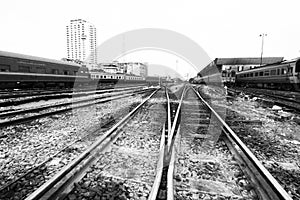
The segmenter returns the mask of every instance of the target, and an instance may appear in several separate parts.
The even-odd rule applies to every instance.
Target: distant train
[[[267,65],[260,67],[239,72],[236,73],[235,85],[240,86],[258,87],[265,88],[276,88],[286,90],[300,90],[300,59],[293,59],[295,60],[284,61],[279,63]]]
[[[62,61],[43,58],[7,52],[0,51],[0,89],[29,88],[72,88],[75,82],[80,85],[87,85],[96,84],[100,87],[104,85],[112,85],[118,83],[122,84],[127,83],[134,83],[157,84],[165,79],[157,77],[143,77],[125,74],[114,74],[103,72],[90,72],[87,68],[75,63],[70,63]]]
[[[265,65],[247,70],[237,71],[229,69],[230,70],[223,70],[218,66],[213,65],[212,63],[199,72],[197,77],[193,78],[193,83],[200,84],[212,84],[221,86],[224,85],[229,85],[247,87],[273,88],[275,89],[290,90],[300,91],[300,58],[291,60],[279,62]]]

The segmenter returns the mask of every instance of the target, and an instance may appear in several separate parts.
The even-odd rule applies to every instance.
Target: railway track
[[[160,132],[152,132],[148,124],[153,121],[150,117],[154,115],[150,114],[146,115],[141,115],[136,118],[134,116],[147,102],[152,100],[151,97],[158,91],[155,91],[140,104],[111,128],[87,150],[51,179],[43,185],[26,199],[35,199],[46,198],[50,199],[63,198],[71,191],[68,198],[80,198],[80,195],[99,195],[98,193],[102,191],[98,188],[93,188],[95,181],[91,178],[97,178],[100,187],[106,188],[106,193],[102,196],[110,195],[127,195],[132,196],[136,195],[145,196],[149,191],[147,184],[155,173],[155,162],[149,162],[149,158],[152,161],[156,159],[160,143]],[[143,124],[149,128],[139,132],[144,135],[135,134],[138,128],[136,125],[136,120],[144,120]],[[152,169],[152,173],[137,169],[141,165],[148,169]],[[123,170],[129,170],[124,174],[114,168],[108,166],[117,166]],[[130,179],[125,183],[121,184],[122,180],[121,173]],[[129,161],[134,170],[130,170],[127,166]],[[121,193],[126,188],[131,193]],[[77,190],[85,190],[85,193],[78,193]],[[73,191],[74,181],[78,183]],[[142,179],[139,180],[130,180],[138,177]],[[90,166],[92,166],[86,174],[85,171]],[[155,110],[161,112],[161,108]],[[118,191],[118,194],[116,194],[112,191]],[[98,175],[99,171],[104,172]],[[137,140],[132,140],[133,136]],[[161,120],[160,116],[156,117]],[[123,160],[122,164],[118,163]],[[150,151],[147,153],[148,147]],[[106,163],[104,167],[102,163]],[[77,182],[82,178],[81,182]],[[150,139],[153,141],[149,143]],[[140,193],[142,189],[144,192]],[[99,158],[101,159],[97,162]]]
[[[80,89],[76,90],[76,91],[72,89],[62,90],[61,89],[57,90],[28,90],[22,91],[24,90],[18,91],[0,91],[0,99],[18,98],[23,97],[32,97],[37,96],[63,94],[68,94],[76,92],[86,92],[95,91],[95,89],[93,88],[83,88],[85,89]],[[145,84],[135,84],[131,85],[126,84],[124,85],[114,85],[107,87],[102,87],[96,90],[97,91],[105,90],[118,89],[126,88],[131,87],[137,87],[137,85],[141,87],[145,86]]]
[[[121,98],[123,98],[137,94],[148,92],[154,89],[152,88],[148,89],[135,89],[130,91],[126,90],[121,92],[111,93],[107,95],[98,96],[94,96],[87,98],[71,101],[73,102],[62,103],[47,105],[39,107],[20,110],[2,113],[0,113],[0,127],[22,123],[27,121],[36,119],[60,113],[69,111],[71,110],[80,108],[110,101]],[[5,135],[0,136],[0,137],[4,137]]]
[[[181,88],[176,93],[166,89],[167,106],[166,107],[167,114],[165,123],[163,127],[162,136],[165,140],[161,143],[159,159],[157,166],[156,178],[153,184],[151,192],[148,199],[150,200],[159,199],[167,199],[168,195],[168,187],[171,187],[168,183],[168,179],[170,175],[169,169],[169,165],[171,160],[171,155],[170,151],[172,144],[172,139],[174,133],[178,128],[177,124],[172,124],[178,120],[179,114],[175,111],[180,109],[180,104],[178,99],[184,92],[185,87]]]
[[[182,103],[182,107],[179,105],[175,115],[181,111],[181,122],[177,121],[173,121],[172,130],[176,130],[176,124],[180,123],[178,126],[177,131],[171,132],[171,137],[168,138],[168,143],[171,144],[167,155],[169,158],[167,173],[167,195],[157,196],[151,199],[253,199],[292,199],[288,194],[270,174],[223,120],[193,88],[187,88],[183,94],[182,99],[186,95],[185,99]]]
[[[182,89],[180,99],[172,92],[165,90],[166,103],[161,102],[159,107],[154,108],[159,121],[153,120],[154,113],[148,110],[148,115],[141,114],[139,110],[143,109],[155,92],[146,99],[121,120],[108,130],[91,146],[70,163],[52,178],[32,193],[27,199],[132,199],[232,199],[291,199],[291,198],[241,141],[215,110],[191,87],[188,86]],[[159,124],[154,130],[148,125],[154,122]]]
[[[156,91],[155,91],[142,103],[133,109],[129,114],[125,112],[126,116],[120,117],[117,119],[112,120],[114,121],[109,120],[102,125],[97,129],[93,131],[87,131],[84,137],[78,140],[67,146],[45,161],[39,165],[33,168],[27,173],[23,176],[12,182],[8,185],[1,189],[0,196],[1,199],[24,199],[27,195],[31,193],[44,182],[50,179],[52,175],[67,164],[58,164],[58,160],[62,161],[68,159],[71,163],[71,160],[77,158],[83,151],[87,152],[87,148],[92,147],[89,149],[93,148],[93,143],[95,142],[95,138],[100,138],[98,142],[109,143],[111,143],[105,139],[105,135],[111,138],[114,134],[113,132],[119,129],[118,125],[122,124],[131,118],[137,111]],[[120,118],[120,122],[114,125],[115,121],[118,121]],[[81,154],[80,158],[85,160],[89,158],[84,159]],[[99,149],[95,149],[97,154]],[[94,156],[92,155],[85,155],[88,156]],[[106,143],[101,145],[107,145]],[[57,168],[54,171],[53,168]]]
[[[270,90],[254,89],[248,88],[244,89],[238,88],[236,89],[229,89],[227,90],[231,93],[235,93],[239,94],[243,92],[244,93],[252,95],[254,95],[262,97],[268,101],[272,102],[274,104],[288,108],[293,110],[300,111],[300,94],[294,92],[292,96],[284,94],[283,95],[281,90],[281,92],[271,91]]]
[[[22,105],[22,104],[34,102],[44,100],[58,99],[69,98],[88,96],[106,93],[113,92],[123,91],[135,89],[143,88],[143,86],[134,86],[132,87],[119,88],[111,89],[94,90],[74,91],[75,92],[69,91],[65,91],[49,93],[30,94],[26,95],[26,94],[20,96],[14,97],[17,95],[13,95],[10,97],[0,96],[0,107],[4,107]],[[2,112],[6,111],[2,109],[1,112]]]

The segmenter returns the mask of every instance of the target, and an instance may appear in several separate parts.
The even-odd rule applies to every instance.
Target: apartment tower
[[[96,50],[97,46],[96,37],[96,29],[94,25],[84,20],[80,19],[74,19],[76,20],[71,20],[69,25],[67,27],[66,25],[67,47],[67,57],[68,59],[79,60],[86,63],[96,64],[97,62],[97,54]]]

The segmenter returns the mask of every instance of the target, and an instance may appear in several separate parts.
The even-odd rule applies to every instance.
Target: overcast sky
[[[143,28],[156,28],[172,30],[184,35],[199,44],[208,54],[212,59],[218,57],[260,57],[261,41],[259,34],[266,33],[264,49],[264,56],[282,56],[288,59],[300,56],[300,15],[299,10],[300,0],[271,1],[253,0],[190,0],[180,1],[172,0],[168,1],[158,0],[145,1],[141,0],[112,0],[108,1],[90,0],[81,1],[75,0],[66,1],[62,0],[11,0],[1,2],[0,22],[1,26],[0,37],[0,50],[56,59],[66,58],[66,26],[71,19],[84,19],[94,24],[97,29],[98,45],[112,37],[123,32]],[[127,56],[126,60],[131,59],[143,59],[141,61],[157,63],[162,62],[162,54],[155,59],[153,55],[148,57],[139,55],[139,56]],[[176,58],[171,58],[169,63],[175,63]]]

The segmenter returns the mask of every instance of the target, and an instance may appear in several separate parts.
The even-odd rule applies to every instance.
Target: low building
[[[101,69],[108,73],[120,73],[133,75],[137,76],[146,77],[148,74],[148,66],[146,63],[132,62],[127,62],[121,63],[117,62],[113,62],[111,63],[99,63],[97,67],[95,68]]]
[[[213,61],[216,66],[221,66],[221,70],[225,70],[229,69],[230,70],[241,71],[258,67],[262,65],[271,64],[281,62],[283,61],[283,57],[261,57],[263,58],[257,57],[245,57],[243,58],[217,58]]]
[[[127,71],[126,69],[127,73],[127,74],[131,74],[139,76],[146,77],[148,74],[148,65],[144,63],[134,62],[130,62],[132,63],[126,63],[127,65],[126,64]]]

